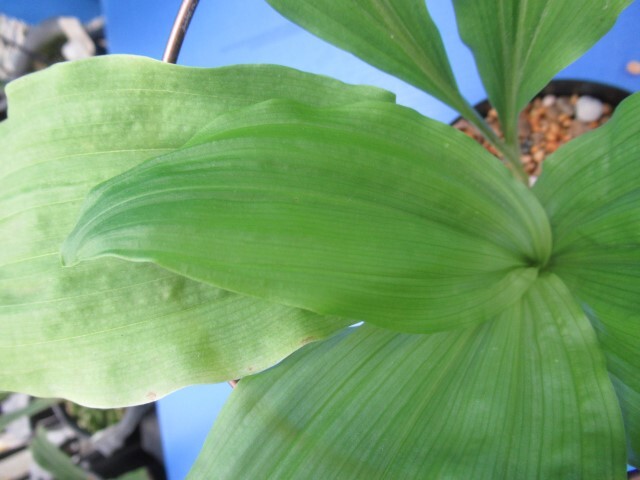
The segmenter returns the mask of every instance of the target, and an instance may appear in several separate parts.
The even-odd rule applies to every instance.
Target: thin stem
[[[505,147],[511,154],[509,159],[515,159],[518,164],[512,164],[512,167],[518,167],[525,180],[526,185],[528,181],[528,176],[524,170],[520,157],[520,145],[518,132],[519,128],[518,123],[518,115],[514,116],[512,121],[502,122],[502,125],[504,137]]]
[[[162,61],[169,63],[176,63],[177,61],[182,44],[190,23],[194,13],[200,0],[183,0],[176,17],[162,58]]]
[[[488,142],[502,154],[507,165],[516,179],[528,186],[529,182],[528,176],[525,171],[520,158],[520,154],[519,145],[506,143],[501,139],[473,107],[465,100],[460,106],[459,110],[463,117],[467,119],[485,138]]]

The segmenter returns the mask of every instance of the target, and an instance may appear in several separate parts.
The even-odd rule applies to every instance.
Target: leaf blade
[[[549,215],[554,237],[554,251],[551,267],[570,287],[594,326],[607,357],[609,370],[623,410],[627,432],[629,462],[635,465],[640,463],[640,382],[637,373],[640,368],[640,353],[637,347],[640,337],[638,328],[640,305],[640,177],[637,170],[637,161],[640,156],[640,94],[635,94],[619,105],[611,121],[597,131],[573,141],[550,158],[544,172],[534,190]]]
[[[268,0],[269,4],[287,18],[323,39],[353,54],[372,65],[421,89],[460,111],[465,111],[466,104],[458,89],[439,33],[425,6],[425,2],[420,0],[368,0],[352,3],[335,0],[310,1],[306,0]]]
[[[220,415],[189,478],[202,478],[213,475],[223,478],[252,477],[260,473],[272,477],[305,477],[311,472],[321,477],[384,478],[565,478],[569,477],[624,478],[624,435],[619,410],[593,330],[561,281],[551,274],[538,279],[520,303],[492,321],[475,328],[425,336],[398,334],[365,326],[298,352],[277,367],[240,383]]]
[[[133,265],[115,261],[98,262],[72,271],[61,268],[57,250],[72,226],[82,199],[92,186],[155,155],[178,148],[218,114],[274,97],[290,97],[322,105],[370,99],[393,101],[393,95],[375,88],[349,86],[330,79],[276,66],[244,66],[215,69],[190,69],[136,57],[108,56],[57,66],[39,74],[22,78],[9,86],[9,120],[0,124],[2,143],[0,170],[0,316],[0,353],[14,361],[0,364],[0,384],[3,389],[27,392],[37,396],[70,398],[81,404],[104,407],[129,405],[151,401],[187,384],[229,380],[263,370],[309,341],[322,339],[352,322],[347,319],[327,318],[214,289],[148,265]]]
[[[453,0],[461,37],[473,52],[482,80],[491,102],[498,112],[502,128],[508,142],[517,144],[517,116],[524,106],[563,68],[578,58],[612,27],[619,13],[630,4],[632,0],[616,0],[604,3],[598,0],[581,1],[578,9],[572,0],[488,0]]]
[[[110,254],[136,261],[150,261],[196,279],[232,290],[321,313],[365,320],[388,328],[412,331],[432,331],[485,320],[518,298],[538,273],[529,263],[545,260],[551,242],[546,218],[529,192],[513,180],[494,158],[460,133],[403,108],[377,103],[364,103],[336,109],[316,109],[288,102],[268,102],[221,118],[210,134],[210,141],[149,162],[98,187],[88,199],[81,219],[61,250],[67,262]],[[465,160],[476,156],[476,164]]]
[[[85,480],[92,477],[72,462],[68,456],[56,446],[48,440],[45,428],[38,428],[31,446],[31,451],[36,462],[39,465],[57,478],[62,478],[72,480]]]
[[[19,410],[10,412],[0,415],[0,431],[4,430],[10,423],[23,416],[30,417],[46,410],[61,401],[58,399],[53,399],[35,398],[25,407]]]

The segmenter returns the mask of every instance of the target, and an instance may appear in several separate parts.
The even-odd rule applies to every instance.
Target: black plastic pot
[[[575,94],[582,96],[587,95],[598,99],[609,104],[615,108],[619,104],[627,97],[631,95],[631,92],[607,84],[583,80],[552,80],[544,89],[537,94],[535,98],[540,98],[547,95],[566,96],[571,96]],[[483,117],[487,115],[491,107],[489,100],[485,100],[473,106]],[[453,123],[457,122],[462,117],[458,117]]]

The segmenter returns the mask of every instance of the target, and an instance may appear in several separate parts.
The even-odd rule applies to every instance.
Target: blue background
[[[379,86],[397,93],[399,103],[409,106],[431,117],[447,122],[458,116],[451,109],[420,91],[369,66],[356,58],[321,41],[281,17],[262,0],[201,0],[183,47],[179,62],[186,65],[207,67],[243,63],[274,63],[335,77],[350,83],[365,83]],[[160,59],[180,0],[103,0],[100,5],[99,0],[0,0],[0,12],[36,22],[55,14],[74,14],[86,20],[96,16],[102,8],[107,20],[107,33],[110,52],[144,55]],[[217,414],[231,390],[227,384],[188,387],[167,397],[158,402],[168,474],[171,480],[183,479],[197,454]],[[622,15],[613,30],[579,60],[564,70],[558,77],[599,81],[634,91],[640,90],[640,76],[632,76],[624,69],[629,60],[640,60],[640,0],[636,0]],[[429,0],[429,9],[440,29],[462,91],[473,104],[485,97],[472,57],[459,39],[450,1]]]
[[[84,23],[101,14],[101,0],[0,0],[0,13],[20,19],[28,23],[33,24],[38,23],[52,16],[60,16],[65,15],[79,17]]]

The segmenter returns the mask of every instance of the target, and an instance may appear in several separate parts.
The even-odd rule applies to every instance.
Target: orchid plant
[[[577,478],[624,479],[626,463],[640,462],[640,94],[627,98],[606,125],[566,144],[546,160],[543,173],[531,189],[519,159],[517,120],[519,111],[558,71],[581,55],[609,29],[630,0],[453,0],[460,34],[473,53],[490,101],[497,111],[504,136],[498,137],[459,92],[440,37],[423,0],[268,0],[273,7],[308,30],[445,102],[466,117],[501,154],[502,161],[456,130],[396,104],[392,93],[277,66],[250,65],[198,70],[131,56],[109,56],[57,66],[8,84],[9,119],[0,125],[0,239],[0,352],[0,389],[67,398],[89,406],[114,407],[150,402],[186,385],[242,378],[215,425],[191,473],[192,478]]]

